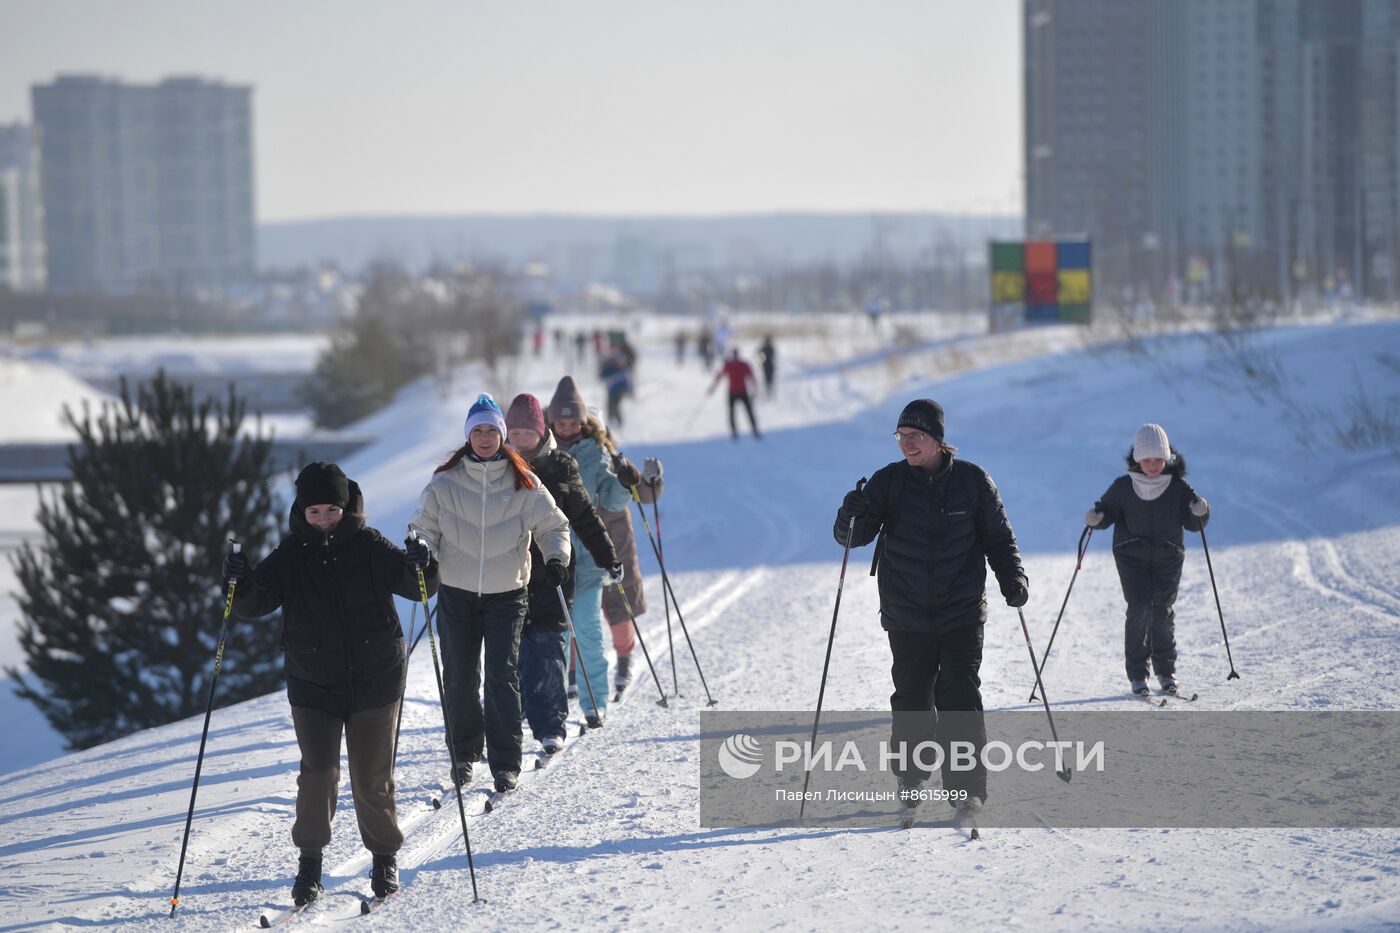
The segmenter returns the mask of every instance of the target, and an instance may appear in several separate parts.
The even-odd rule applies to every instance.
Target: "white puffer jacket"
[[[479,594],[505,593],[528,585],[531,569],[530,545],[533,537],[546,561],[557,558],[567,565],[571,553],[568,521],[549,493],[537,479],[535,489],[515,489],[515,474],[506,459],[477,462],[464,458],[457,466],[435,475],[422,494],[409,526],[418,530],[438,558],[441,583]]]

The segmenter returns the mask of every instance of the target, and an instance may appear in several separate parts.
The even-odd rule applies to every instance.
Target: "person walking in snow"
[[[942,771],[943,790],[963,795],[959,815],[975,814],[987,798],[987,775],[979,754],[986,741],[979,675],[987,610],[985,594],[987,564],[991,566],[1007,605],[1018,609],[1028,601],[1028,584],[1013,531],[993,479],[979,465],[955,458],[956,448],[946,443],[944,410],[933,399],[917,399],[903,407],[894,434],[903,458],[877,470],[865,486],[847,493],[835,517],[834,536],[838,544],[859,547],[877,540],[870,573],[878,576],[881,621],[891,647],[893,691],[890,700],[894,718],[890,750],[903,749],[904,764],[895,768],[906,807],[918,805],[917,791],[929,775],[913,751],[920,742],[935,741],[946,750],[952,741],[970,741],[979,749],[975,770],[954,770],[946,757]]]
[[[757,382],[751,366],[741,358],[739,350],[735,348],[716,375],[706,393],[711,395],[722,379],[727,379],[729,408],[729,422],[733,441],[739,439],[736,415],[736,407],[741,404],[747,414],[753,435],[757,439],[761,438],[752,407],[752,398],[757,390]]]
[[[403,552],[366,524],[361,489],[334,463],[313,462],[299,472],[288,531],[277,547],[253,568],[243,553],[230,553],[223,565],[223,577],[238,582],[231,612],[242,618],[259,618],[281,608],[288,698],[301,757],[292,838],[301,856],[291,895],[299,907],[321,894],[322,850],[329,842],[338,793],[342,733],[345,737],[354,807],[363,844],[373,855],[371,886],[376,897],[398,890],[396,855],[404,840],[396,819],[393,767],[396,722],[406,678],[404,638],[392,596],[419,599],[418,568],[422,567],[429,594],[438,588],[438,567],[426,548],[415,541]]]
[[[585,488],[596,509],[616,511],[627,508],[630,497],[618,481],[605,448],[605,430],[597,418],[590,415],[573,377],[566,375],[560,380],[548,407],[548,419],[556,444],[575,458]],[[590,699],[585,689],[578,695],[589,728],[598,728],[603,725],[608,699],[608,665],[602,642],[601,596],[604,584],[614,585],[624,579],[624,567],[618,560],[607,566],[599,566],[590,555],[578,554],[576,565],[576,580],[572,611],[579,656],[595,695]],[[581,542],[575,533],[574,548],[579,549]]]
[[[528,591],[528,612],[521,639],[519,665],[524,714],[533,734],[549,755],[563,746],[568,708],[565,681],[567,666],[566,620],[558,598],[561,587],[566,601],[573,601],[576,552],[572,556],[568,578],[561,583],[553,578],[536,547],[532,545],[532,567]],[[615,547],[583,484],[576,460],[568,453],[559,449],[547,428],[539,399],[525,392],[513,400],[505,416],[510,446],[524,457],[568,520],[571,528],[597,566],[610,566],[619,559]]]
[[[532,571],[531,546],[536,544],[550,579],[564,582],[571,553],[565,516],[520,455],[504,444],[507,430],[502,412],[490,394],[481,394],[469,410],[465,425],[466,442],[441,464],[422,493],[409,525],[425,538],[440,562],[441,583],[437,601],[438,628],[443,650],[443,686],[453,741],[452,778],[459,786],[467,783],[484,745],[497,792],[513,791],[518,781],[522,751],[522,712],[518,661],[520,642],[528,604],[526,587]],[[481,698],[484,648],[484,706]]]
[[[1184,530],[1201,531],[1209,520],[1209,504],[1185,481],[1186,464],[1160,425],[1149,423],[1139,427],[1126,458],[1128,472],[1115,480],[1085,516],[1086,525],[1097,530],[1114,526],[1113,553],[1127,607],[1124,634],[1126,672],[1133,694],[1148,696],[1148,659],[1163,691],[1174,695],[1178,689],[1175,677],[1177,654],[1174,633],[1174,607],[1184,563]]]
[[[600,364],[599,375],[605,386],[607,399],[608,420],[620,427],[623,422],[621,407],[623,399],[631,392],[631,371],[624,355],[619,346],[613,345]]]
[[[765,398],[773,398],[776,366],[776,351],[772,335],[766,335],[757,352],[764,381]]]

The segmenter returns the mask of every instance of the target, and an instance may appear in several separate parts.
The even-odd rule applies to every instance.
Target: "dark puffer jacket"
[[[1173,458],[1164,470],[1173,478],[1157,499],[1144,500],[1134,491],[1131,475],[1118,476],[1094,507],[1105,516],[1095,529],[1114,527],[1113,551],[1125,599],[1131,605],[1171,606],[1176,599],[1184,560],[1184,530],[1201,531],[1210,515],[1198,518],[1188,508],[1198,495],[1184,478],[1187,470],[1183,457],[1172,447]],[[1129,473],[1143,473],[1129,451],[1127,459]]]
[[[932,474],[900,460],[878,470],[864,489],[869,508],[855,521],[851,546],[863,546],[881,535],[874,560],[878,571],[882,626],[887,630],[939,633],[987,620],[985,589],[987,563],[991,564],[1004,597],[1027,585],[1015,538],[995,484],[983,468],[949,455],[939,470]],[[838,543],[845,545],[849,519],[840,509],[833,531]]]
[[[416,570],[405,562],[403,551],[363,522],[363,499],[358,486],[352,481],[345,517],[329,535],[312,527],[294,505],[290,519],[291,530],[237,587],[232,611],[242,618],[255,618],[283,608],[283,642],[290,705],[311,707],[346,719],[353,713],[386,705],[401,697],[406,670],[403,634],[392,595],[417,601],[420,597]],[[424,570],[429,595],[437,592],[438,571],[435,559]]]
[[[608,567],[617,560],[616,551],[601,517],[592,502],[582,480],[577,462],[572,455],[553,446],[552,436],[546,436],[537,450],[528,457],[530,467],[550,493],[596,564],[601,567]],[[529,607],[526,624],[550,630],[565,630],[565,621],[558,597],[545,572],[545,562],[536,545],[531,545],[532,567],[528,590]],[[569,578],[564,585],[565,596],[572,602],[577,555],[571,554]]]

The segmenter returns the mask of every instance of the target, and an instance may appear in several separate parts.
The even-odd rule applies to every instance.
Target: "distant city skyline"
[[[792,211],[933,211],[1020,214],[1023,204],[1019,2],[1010,0],[971,4],[944,0],[879,0],[858,6],[847,2],[632,2],[504,4],[328,2],[126,0],[120,4],[0,0],[0,123],[33,120],[30,88],[73,73],[148,83],[172,76],[196,76],[253,86],[256,208],[259,222],[375,214],[475,214],[706,215]]]

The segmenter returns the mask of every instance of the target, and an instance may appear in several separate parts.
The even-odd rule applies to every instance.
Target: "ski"
[[[1167,706],[1167,698],[1162,698],[1158,699],[1153,697],[1148,693],[1131,693],[1130,696],[1134,699],[1142,701],[1155,708],[1161,708]]]
[[[377,909],[393,899],[398,895],[399,889],[382,896],[374,896],[361,900],[360,907],[360,916],[366,915]]]
[[[323,891],[319,896],[303,905],[289,907],[276,914],[265,912],[259,915],[259,926],[264,929],[270,929],[282,927],[291,923],[310,911],[325,906],[331,897],[349,895],[349,892],[331,891]]]
[[[1174,692],[1166,691],[1159,691],[1159,695],[1163,698],[1162,703],[1165,704],[1168,698],[1174,699],[1178,699],[1184,702],[1194,702],[1199,698],[1199,694],[1194,692],[1188,695],[1178,691]]]
[[[516,792],[513,790],[508,791],[492,791],[486,798],[484,806],[484,812],[489,814],[493,812],[509,797]]]
[[[916,809],[908,809],[901,815],[900,826],[901,830],[906,830],[910,829],[915,825],[916,819]]]

